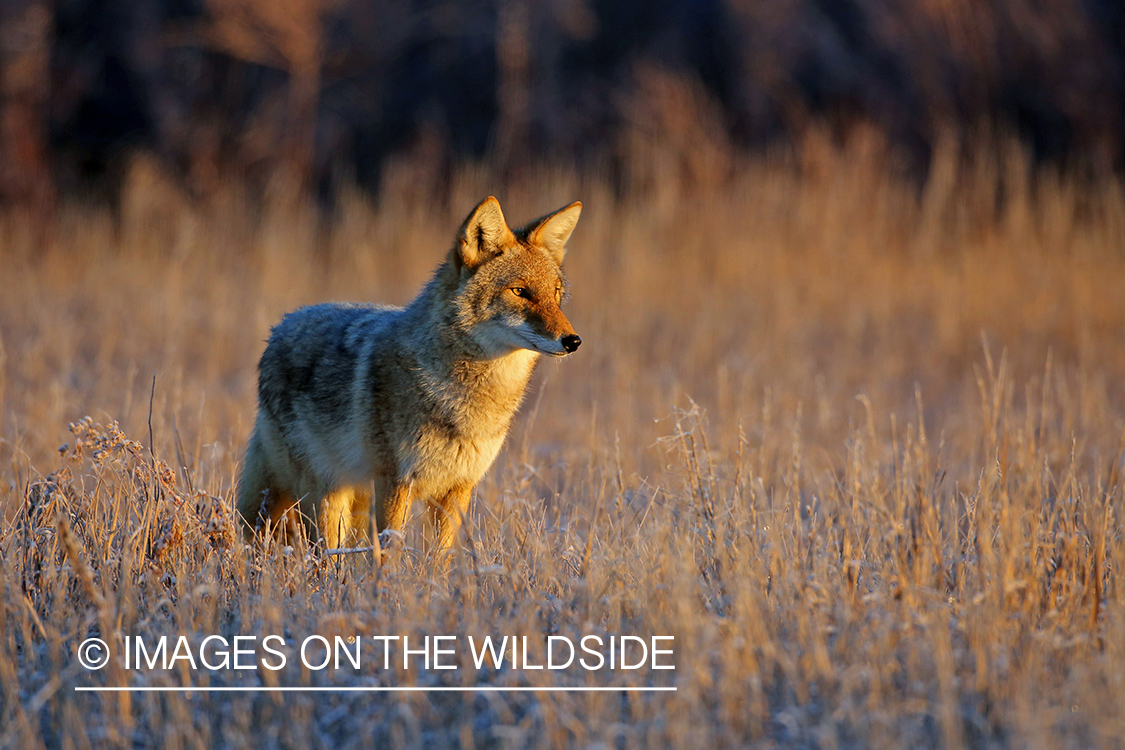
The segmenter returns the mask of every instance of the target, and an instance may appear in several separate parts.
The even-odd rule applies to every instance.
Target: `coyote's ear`
[[[581,213],[582,203],[577,201],[553,213],[543,217],[529,224],[523,231],[527,241],[531,244],[541,247],[551,254],[557,264],[562,265],[566,251],[566,243],[574,229]]]
[[[476,207],[461,226],[453,252],[453,259],[458,271],[462,268],[474,270],[489,259],[499,254],[514,241],[514,237],[506,222],[497,199],[490,195]]]

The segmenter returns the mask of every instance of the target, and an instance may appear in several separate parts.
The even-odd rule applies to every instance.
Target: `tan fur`
[[[560,306],[566,289],[561,270],[566,244],[582,209],[577,202],[514,231],[507,225],[496,198],[487,198],[470,214],[458,232],[449,255],[417,298],[406,308],[336,304],[317,305],[292,312],[275,327],[259,365],[259,411],[239,482],[238,506],[250,538],[267,527],[291,534],[297,523],[328,549],[367,541],[372,517],[379,531],[402,529],[413,499],[425,500],[432,529],[427,538],[440,551],[453,546],[473,489],[498,454],[540,355],[564,356],[581,343]]]

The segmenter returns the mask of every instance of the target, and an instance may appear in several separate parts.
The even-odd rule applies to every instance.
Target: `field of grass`
[[[5,219],[0,236],[0,747],[802,747],[1122,747],[1125,743],[1125,618],[1122,457],[1125,422],[1125,194],[1119,182],[1068,179],[1030,169],[1018,151],[939,156],[925,185],[899,179],[876,150],[807,146],[798,158],[754,159],[721,185],[694,177],[678,163],[658,164],[626,192],[552,171],[497,186],[481,168],[459,172],[440,206],[409,168],[389,169],[379,196],[344,196],[333,213],[255,205],[236,188],[196,203],[139,160],[116,211],[67,205],[47,232]],[[233,481],[255,410],[255,365],[271,325],[289,308],[332,298],[405,303],[439,262],[465,212],[493,192],[514,224],[580,198],[586,206],[567,259],[573,297],[566,310],[585,344],[573,358],[542,364],[505,449],[475,494],[470,535],[445,575],[414,554],[412,533],[375,569],[360,556],[332,557],[243,546],[233,516]],[[360,670],[255,670],[125,669],[123,637],[268,635],[298,643],[308,635],[526,635],[540,649],[547,635],[674,635],[675,671],[479,670],[462,653],[460,670],[441,672],[366,661]],[[676,686],[677,692],[506,692],[88,693],[79,686],[187,686]],[[76,663],[77,645],[91,635],[109,641],[116,657],[93,674]]]

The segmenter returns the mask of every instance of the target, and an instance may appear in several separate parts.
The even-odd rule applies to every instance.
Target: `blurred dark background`
[[[620,182],[656,150],[683,155],[690,170],[732,169],[733,155],[771,149],[786,150],[814,131],[841,145],[858,136],[887,145],[901,170],[923,178],[935,148],[949,133],[957,141],[1018,137],[1039,162],[1100,175],[1122,170],[1125,147],[1125,4],[1114,0],[490,0],[479,2],[423,2],[404,0],[0,0],[0,202],[44,206],[70,195],[112,197],[131,154],[147,152],[197,196],[231,176],[259,184],[281,174],[327,198],[344,182],[376,188],[389,162],[404,158],[436,185],[458,161],[485,159],[502,174],[558,163],[601,172]]]

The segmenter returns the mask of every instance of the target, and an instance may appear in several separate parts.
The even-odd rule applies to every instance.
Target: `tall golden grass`
[[[941,150],[924,185],[901,179],[880,149],[808,141],[800,154],[740,161],[730,179],[685,181],[676,159],[647,171],[644,183],[623,191],[558,170],[525,176],[497,194],[511,220],[527,219],[579,197],[587,205],[567,259],[573,295],[567,311],[586,344],[574,358],[544,365],[505,449],[476,494],[470,538],[444,577],[404,546],[377,570],[352,560],[242,546],[233,517],[232,486],[255,407],[255,365],[270,327],[287,309],[328,298],[406,302],[440,260],[463,213],[496,187],[484,167],[460,170],[443,200],[431,200],[408,165],[389,169],[378,196],[344,195],[330,217],[307,208],[261,206],[234,186],[202,205],[188,199],[147,162],[137,161],[117,211],[71,205],[60,211],[43,253],[30,245],[39,235],[12,218],[2,226],[0,300],[0,747],[389,746],[1120,747],[1125,735],[1125,609],[1122,591],[1121,474],[1125,411],[1125,197],[1119,181],[1084,182],[1031,168],[1019,150]],[[364,634],[675,635],[675,672],[623,676],[458,670],[451,685],[674,684],[677,693],[89,694],[76,685],[435,685],[450,677],[417,671],[207,673],[81,669],[73,652],[83,638],[213,634]]]

